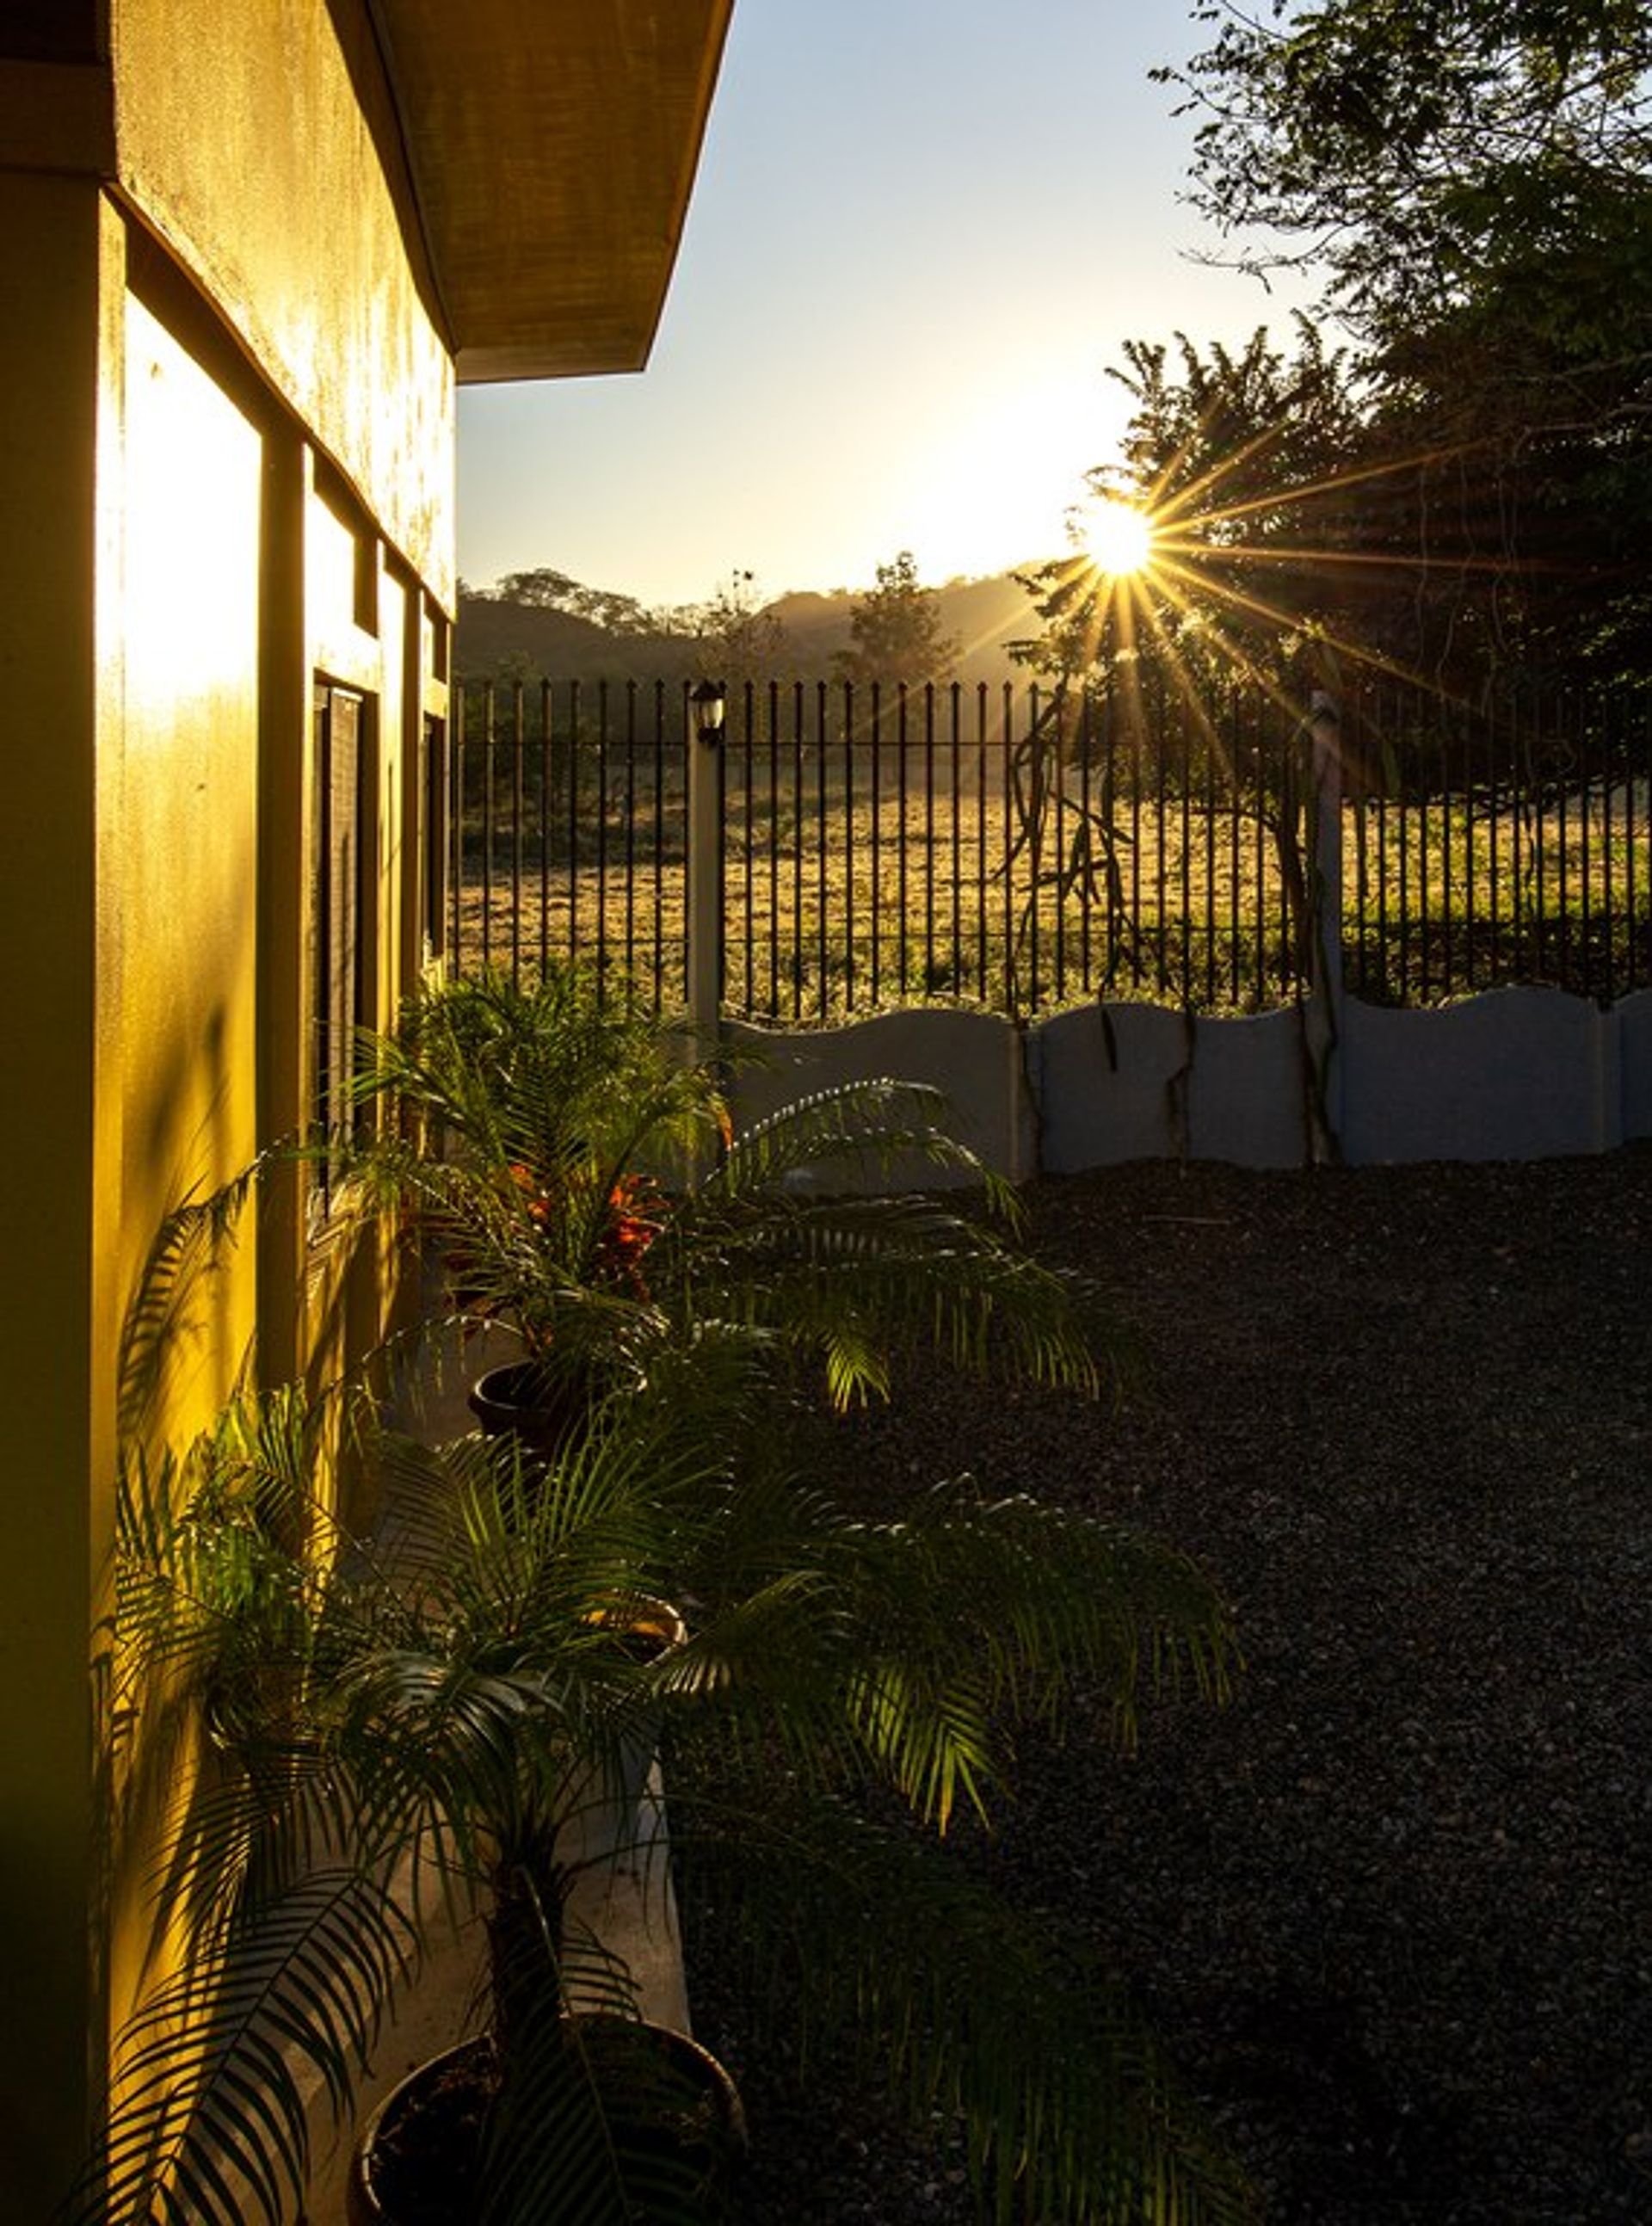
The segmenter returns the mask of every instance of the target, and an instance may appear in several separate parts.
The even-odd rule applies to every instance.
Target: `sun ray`
[[[1319,479],[1290,483],[1277,491],[1224,505],[1219,504],[1198,512],[1202,523],[1223,524],[1250,515],[1263,514],[1376,480],[1468,456],[1490,446],[1489,442],[1452,444],[1356,467]],[[1169,520],[1185,508],[1185,496],[1197,494],[1231,476],[1267,442],[1268,436],[1258,436],[1217,464],[1158,513]]]
[[[1185,615],[1199,613],[1199,599],[1213,599],[1284,633],[1301,631],[1300,617],[1259,596],[1249,595],[1195,566],[1165,562],[1158,568],[1160,589]],[[1438,682],[1401,660],[1326,626],[1315,634],[1321,646],[1338,658],[1384,677],[1414,685],[1435,687],[1443,702],[1461,704],[1465,700],[1439,687]],[[1275,703],[1300,713],[1304,707],[1276,687],[1254,659],[1240,655],[1236,638],[1223,633],[1224,654],[1243,675],[1265,685]]]
[[[1214,544],[1164,536],[1155,541],[1155,550],[1165,560],[1204,556],[1260,564],[1300,564],[1380,570],[1501,573],[1508,569],[1507,559],[1452,556],[1397,555],[1377,551],[1336,550],[1309,544],[1292,544],[1247,543]],[[1555,564],[1529,563],[1522,569],[1533,573],[1562,569]]]
[[[1201,625],[1214,634],[1223,656],[1241,676],[1260,688],[1276,706],[1293,716],[1299,716],[1306,706],[1291,696],[1276,676],[1255,661],[1240,638],[1222,626],[1219,618],[1204,611],[1198,614]],[[1185,616],[1194,613],[1197,608],[1191,597],[1166,583],[1166,595]],[[1172,639],[1170,644],[1172,659],[1177,670],[1186,672],[1185,659],[1179,656]],[[1191,674],[1187,673],[1188,685],[1192,686]]]
[[[1221,744],[1204,694],[1196,686],[1191,671],[1180,655],[1160,613],[1149,606],[1147,613],[1152,630],[1164,652],[1165,669],[1169,672],[1179,706],[1191,721],[1203,741],[1217,751],[1228,764],[1228,754]]]
[[[1153,515],[1171,525],[1188,512],[1214,518],[1224,515],[1219,506],[1207,510],[1199,507],[1206,493],[1224,480],[1232,479],[1257,455],[1277,445],[1283,429],[1270,428],[1255,436],[1171,494],[1166,492],[1175,481],[1191,448],[1191,440],[1183,444],[1162,471],[1145,502]]]
[[[1157,670],[1208,748],[1229,760],[1208,709],[1210,681],[1224,666],[1296,721],[1306,719],[1317,689],[1344,696],[1357,674],[1436,690],[1443,704],[1458,700],[1441,674],[1417,670],[1391,640],[1380,646],[1357,639],[1345,621],[1365,582],[1373,592],[1398,579],[1417,588],[1507,575],[1507,556],[1357,546],[1355,529],[1361,492],[1395,487],[1409,510],[1411,478],[1468,455],[1484,443],[1428,443],[1414,452],[1338,467],[1324,455],[1294,477],[1296,417],[1283,413],[1208,461],[1232,396],[1219,391],[1205,398],[1156,474],[1134,475],[1127,464],[1099,466],[1084,476],[1088,499],[1069,516],[1072,554],[1040,575],[1046,598],[1041,607],[1065,671],[1109,671],[1134,725],[1141,719],[1150,666]],[[1323,506],[1325,543],[1315,539],[1315,507]],[[1128,518],[1129,540],[1113,540],[1111,530]],[[1355,695],[1347,730],[1351,738],[1360,715]]]

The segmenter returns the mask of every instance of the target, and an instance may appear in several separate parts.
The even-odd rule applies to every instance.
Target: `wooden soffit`
[[[397,107],[423,242],[463,383],[640,370],[650,351],[677,250],[733,0],[369,0]]]

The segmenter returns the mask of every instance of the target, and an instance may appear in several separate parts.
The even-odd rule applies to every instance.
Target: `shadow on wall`
[[[174,1011],[164,1035],[143,1046],[143,1076],[127,1121],[123,1148],[121,1284],[124,1293],[136,1291],[145,1264],[141,1246],[180,1203],[206,1198],[232,1180],[252,1159],[254,1082],[250,1040],[238,1045],[236,1020],[219,999],[199,1017]],[[168,1339],[166,1382],[154,1388],[153,1404],[170,1431],[216,1412],[251,1355],[256,1325],[256,1251],[250,1224],[239,1245],[196,1292],[187,1336]]]

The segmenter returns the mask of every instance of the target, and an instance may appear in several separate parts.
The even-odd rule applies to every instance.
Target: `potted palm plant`
[[[1070,1289],[1019,1247],[1015,1195],[948,1130],[943,1099],[927,1087],[885,1078],[804,1097],[737,1135],[717,1062],[690,1058],[644,1007],[573,969],[551,968],[531,987],[496,972],[427,988],[410,1002],[393,1034],[364,1038],[356,1095],[384,1115],[328,1148],[353,1170],[352,1195],[366,1212],[400,1210],[411,1235],[446,1262],[451,1300],[463,1319],[505,1323],[519,1339],[519,1358],[477,1388],[485,1420],[531,1406],[542,1448],[594,1396],[643,1378],[664,1345],[730,1324],[762,1345],[773,1369],[816,1366],[839,1406],[887,1390],[891,1358],[918,1345],[1023,1377],[1094,1387],[1095,1341],[1080,1330]],[[876,1184],[899,1162],[969,1175],[981,1203],[971,1210],[931,1195],[879,1196]]]
[[[588,1848],[579,1818],[632,1785],[639,1742],[667,1755],[671,1860],[700,1867],[747,1945],[752,1983],[801,1959],[804,2038],[847,2029],[875,2044],[895,2096],[963,2114],[984,2207],[1077,2220],[1232,2221],[1249,2216],[1243,2191],[1184,2114],[1143,2036],[1067,1953],[1053,1953],[947,1854],[944,1826],[960,1803],[987,1812],[1008,1771],[1016,1716],[1101,1681],[1124,1722],[1146,1663],[1176,1665],[1218,1694],[1230,1658],[1227,1623],[1207,1583],[1180,1558],[1096,1523],[955,1486],[924,1496],[896,1522],[851,1520],[824,1491],[787,1476],[757,1415],[722,1429],[693,1400],[730,1416],[751,1356],[734,1339],[728,1372],[696,1362],[664,1385],[604,1403],[544,1466],[509,1438],[432,1449],[384,1440],[387,1519],[373,1537],[346,1537],[331,1519],[315,1415],[294,1391],[241,1402],[179,1460],[130,1458],[122,1481],[116,1715],[172,1793],[156,1893],[180,1948],[125,2032],[109,2132],[76,2216],[112,2226],[162,2218],[208,2226],[287,2217],[303,2201],[314,2087],[346,2113],[384,2009],[454,1906],[480,1906],[490,1941],[489,2017],[457,2077],[470,2099],[467,2172],[442,2222],[580,2226],[715,2216],[724,2145],[717,2113],[684,2103],[680,2056],[628,2056],[618,2093],[607,2083],[607,2039],[637,2023],[630,1977],[570,1920],[570,1887]],[[708,2137],[660,2147],[658,2121],[687,2112]],[[684,1603],[685,1629],[653,1645],[662,1600]],[[203,1766],[178,1772],[174,1743],[195,1724]],[[867,1786],[893,1794],[905,1822],[879,1822]],[[366,2165],[377,2217],[404,2226]],[[603,1832],[601,1860],[629,1835]]]

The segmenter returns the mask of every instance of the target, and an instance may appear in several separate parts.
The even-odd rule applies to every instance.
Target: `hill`
[[[565,679],[626,681],[680,678],[692,665],[693,642],[656,631],[618,632],[571,612],[461,588],[453,670],[464,680]]]
[[[702,668],[704,661],[690,612],[665,613],[666,624],[630,621],[616,629],[569,609],[518,601],[499,592],[461,588],[454,670],[466,680],[556,679],[677,682]],[[963,645],[956,677],[967,685],[996,685],[1018,674],[1007,654],[1008,642],[1037,631],[1031,600],[1010,575],[952,581],[937,589],[943,632]],[[771,678],[812,681],[832,675],[834,654],[850,646],[852,611],[861,590],[788,593],[766,607],[784,629],[785,651]],[[619,597],[612,599],[632,612],[639,607]]]

